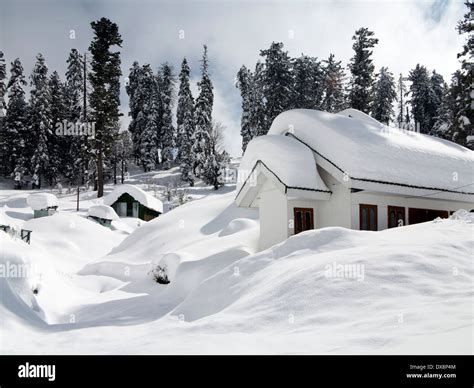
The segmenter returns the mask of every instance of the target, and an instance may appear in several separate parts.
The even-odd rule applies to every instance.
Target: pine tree
[[[430,80],[430,87],[429,96],[427,104],[428,125],[429,129],[429,133],[431,134],[434,126],[438,118],[440,106],[441,106],[444,94],[447,87],[443,77],[435,71],[433,71]]]
[[[265,97],[264,82],[264,65],[259,61],[257,61],[253,75],[253,84],[251,92],[250,124],[250,128],[252,128],[252,137],[267,135],[268,130],[268,119],[266,109]]]
[[[168,63],[164,63],[160,68],[159,73],[160,108],[160,132],[159,136],[160,142],[159,147],[161,154],[161,162],[166,168],[170,168],[170,164],[173,160],[173,150],[174,150],[176,134],[172,119],[172,113],[174,98],[175,77],[172,68]]]
[[[242,148],[243,152],[245,152],[247,145],[254,136],[254,134],[251,122],[252,106],[253,101],[252,100],[254,82],[253,81],[253,75],[251,71],[244,66],[242,66],[237,74],[236,82],[236,86],[240,91],[242,102],[241,128],[242,144]]]
[[[25,99],[25,93],[23,88],[27,85],[23,73],[23,67],[18,57],[11,65],[11,75],[7,85],[8,95],[7,113],[5,117],[4,143],[7,147],[7,152],[5,156],[7,169],[5,171],[9,174],[16,172],[22,175],[25,171],[25,139],[27,135],[28,117],[28,108]]]
[[[84,79],[84,61],[81,55],[76,49],[72,49],[67,60],[67,66],[65,87],[65,107],[66,111],[65,115],[68,121],[72,123],[87,123],[87,110],[83,103],[87,103],[84,99],[84,92],[87,92],[87,79]],[[69,139],[70,147],[70,160],[73,163],[68,163],[66,175],[69,181],[75,180],[75,183],[81,183],[84,177],[84,173],[87,167],[88,152],[87,151],[87,136],[76,136]]]
[[[201,63],[201,79],[198,83],[199,95],[196,101],[195,112],[195,117],[196,123],[194,141],[192,151],[195,159],[193,173],[197,176],[202,177],[205,165],[209,156],[208,151],[208,146],[210,143],[210,133],[212,129],[212,112],[214,95],[213,97],[213,86],[209,74],[209,67],[207,55],[207,47],[204,45],[204,51]]]
[[[352,38],[355,42],[352,47],[355,53],[350,62],[349,67],[352,75],[350,83],[349,103],[352,108],[357,109],[366,113],[370,112],[372,100],[371,92],[374,79],[374,66],[372,62],[372,48],[378,43],[378,39],[373,38],[374,32],[370,31],[366,28],[360,28]]]
[[[5,141],[5,122],[6,110],[7,106],[6,104],[5,97],[7,90],[7,77],[6,66],[3,52],[0,50],[0,174],[6,174],[7,168],[7,164],[8,146]]]
[[[398,109],[397,122],[400,129],[402,127],[405,121],[404,119],[405,111],[405,97],[407,93],[407,89],[405,83],[405,78],[402,73],[400,73],[397,84],[397,89]]]
[[[450,129],[454,120],[454,113],[453,111],[455,103],[453,96],[454,85],[456,81],[456,75],[453,75],[452,83],[450,87],[445,87],[444,92],[437,110],[437,116],[434,124],[432,130],[432,135],[445,139],[451,140],[452,136]]]
[[[95,122],[95,138],[93,139],[92,146],[96,158],[97,172],[97,185],[98,197],[103,197],[104,179],[104,161],[112,150],[113,145],[116,140],[118,124],[120,115],[119,111],[120,101],[120,79],[121,73],[120,62],[120,52],[116,51],[111,51],[111,47],[116,46],[121,47],[122,39],[120,35],[116,24],[105,18],[102,18],[98,21],[92,22],[91,26],[94,32],[94,36],[89,48],[92,55],[92,71],[89,75],[89,79],[92,87],[92,91],[90,95],[90,104],[93,111],[93,118]]]
[[[292,64],[293,84],[291,102],[291,107],[298,109],[316,109],[320,108],[323,89],[322,86],[323,75],[321,65],[317,58],[307,56],[302,54],[299,58],[293,59]]]
[[[131,138],[133,145],[133,156],[138,162],[139,156],[139,152],[140,146],[139,142],[140,136],[137,126],[137,117],[143,106],[143,98],[142,100],[143,93],[141,93],[138,87],[142,73],[142,68],[136,60],[130,69],[126,91],[129,97],[129,115],[131,118],[128,129],[131,134]]]
[[[334,54],[330,54],[329,58],[323,61],[324,65],[323,72],[323,97],[321,107],[324,111],[331,112],[337,112],[345,108],[344,87],[344,82],[345,74],[340,61],[336,61]]]
[[[430,77],[428,71],[424,66],[417,64],[415,69],[411,70],[408,77],[411,82],[410,89],[409,88],[411,110],[412,116],[416,126],[419,128],[420,132],[426,134],[430,132],[430,100],[432,91]]]
[[[152,170],[156,165],[158,158],[158,127],[159,121],[158,112],[159,108],[157,105],[159,102],[157,97],[158,89],[157,81],[149,64],[145,64],[142,68],[138,81],[137,90],[138,95],[136,96],[141,103],[135,121],[135,130],[139,146],[138,151],[138,159],[145,172]]]
[[[190,85],[190,69],[185,57],[181,66],[179,77],[179,87],[177,109],[177,136],[178,158],[180,162],[181,180],[193,186],[195,179],[193,172],[194,160],[192,151],[192,147],[194,142],[194,129],[195,125],[194,110],[194,99],[191,92]]]
[[[59,136],[56,130],[59,126],[64,124],[64,120],[68,120],[68,115],[66,93],[66,89],[58,74],[55,70],[51,75],[49,80],[50,98],[50,107],[52,130],[48,135],[48,146],[50,158],[50,167],[46,175],[49,182],[55,181],[59,175],[63,175],[68,182],[72,182],[74,178],[74,156],[72,152],[72,142],[76,136]]]
[[[6,107],[5,96],[7,91],[7,87],[6,82],[7,78],[6,65],[3,52],[1,50],[0,53],[0,120],[5,117],[6,113]]]
[[[53,132],[53,127],[51,107],[51,93],[48,75],[48,69],[42,54],[36,55],[37,60],[31,75],[31,93],[30,104],[29,127],[28,131],[31,135],[29,143],[26,149],[26,155],[31,156],[30,171],[39,177],[39,188],[41,187],[42,177],[46,177],[51,185],[56,177],[56,172],[51,164],[52,152],[50,140]]]
[[[376,82],[374,85],[374,89],[372,93],[374,98],[371,111],[374,118],[379,121],[388,125],[393,115],[393,102],[396,98],[395,81],[392,73],[386,67],[382,67],[378,73]]]
[[[463,19],[458,22],[457,27],[458,34],[462,35],[466,34],[466,39],[461,52],[457,55],[461,63],[461,68],[458,74],[457,87],[454,111],[454,121],[451,130],[453,141],[474,150],[474,90],[472,57],[474,57],[474,2],[469,0],[464,3],[468,10]]]
[[[263,90],[266,103],[266,115],[267,123],[272,123],[276,116],[285,111],[291,108],[291,97],[293,93],[293,83],[291,59],[286,51],[283,51],[283,43],[277,43],[273,42],[268,50],[261,50],[260,55],[265,58],[265,66],[263,72]]]

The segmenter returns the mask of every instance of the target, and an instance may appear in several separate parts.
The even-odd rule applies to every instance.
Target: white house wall
[[[377,205],[377,220],[378,230],[383,230],[387,228],[387,218],[388,206],[396,206],[405,207],[405,219],[407,224],[409,223],[408,212],[408,208],[414,208],[438,210],[453,211],[464,209],[469,210],[474,208],[474,204],[470,204],[465,202],[459,202],[443,200],[437,200],[425,198],[409,198],[402,196],[387,195],[378,193],[372,193],[362,192],[352,193],[350,201],[351,207],[351,228],[358,230],[360,221],[359,216],[359,205],[364,204]]]
[[[285,194],[275,187],[275,185],[269,180],[262,186],[259,196],[260,239],[259,249],[263,250],[285,240],[288,236],[288,230],[287,201]]]

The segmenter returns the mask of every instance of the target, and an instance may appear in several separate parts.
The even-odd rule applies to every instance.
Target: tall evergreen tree
[[[305,55],[302,54],[300,57],[293,59],[292,70],[294,82],[292,90],[292,94],[291,103],[293,108],[316,109],[320,108],[323,89],[322,85],[323,75],[321,64],[316,58]]]
[[[7,83],[6,85],[7,78],[6,65],[3,52],[1,50],[0,52],[0,121],[6,114],[6,104],[5,97],[7,90]]]
[[[139,90],[138,86],[140,82],[140,78],[142,75],[142,68],[136,60],[130,69],[126,91],[129,97],[129,115],[131,119],[129,125],[128,129],[130,132],[133,146],[132,154],[137,162],[139,158],[139,154],[140,144],[139,145],[140,134],[137,127],[137,117],[143,106],[143,93]]]
[[[138,152],[138,160],[146,173],[155,167],[158,160],[158,148],[159,122],[158,91],[157,79],[154,75],[150,65],[146,64],[142,68],[138,81],[136,98],[141,102],[135,121],[135,128],[137,139],[139,145]]]
[[[179,76],[179,87],[177,109],[177,136],[178,158],[180,162],[181,178],[183,181],[188,183],[192,186],[194,185],[195,177],[193,173],[194,160],[192,150],[194,139],[194,129],[195,125],[194,110],[194,99],[191,92],[190,85],[190,69],[185,57],[182,62],[181,69]]]
[[[266,110],[265,95],[265,85],[264,64],[258,60],[252,77],[253,83],[251,94],[250,124],[252,130],[252,137],[265,135],[268,131],[268,119]]]
[[[427,68],[417,63],[415,69],[411,70],[408,77],[411,82],[409,91],[410,95],[410,101],[412,115],[415,125],[419,127],[420,132],[426,134],[430,132],[430,101],[432,91],[430,77]]]
[[[172,116],[172,112],[174,100],[175,86],[175,78],[172,67],[168,63],[164,63],[159,70],[159,75],[160,109],[160,131],[159,138],[160,142],[159,147],[161,155],[161,162],[166,168],[170,168],[170,164],[173,160],[173,151],[175,144],[176,132],[173,123]]]
[[[466,39],[461,52],[457,55],[461,63],[461,68],[458,74],[456,97],[454,109],[454,121],[451,130],[452,136],[452,140],[462,145],[474,150],[474,81],[473,83],[474,74],[472,58],[474,57],[474,1],[468,0],[464,3],[468,9],[462,20],[458,21],[457,28],[458,34],[462,35],[466,34]]]
[[[430,89],[428,101],[427,105],[428,123],[429,130],[431,134],[436,121],[437,121],[444,94],[447,87],[443,77],[435,71],[433,71],[430,80]]]
[[[386,67],[382,67],[377,77],[373,92],[374,99],[371,111],[374,118],[379,121],[388,125],[393,115],[393,102],[396,98],[396,94],[395,83],[393,75]]]
[[[6,104],[5,98],[7,91],[7,76],[6,65],[3,52],[0,50],[0,174],[6,174],[7,168],[7,162],[8,146],[5,141],[5,124],[4,126],[7,105]]]
[[[65,177],[68,182],[72,182],[74,178],[74,157],[71,146],[75,136],[61,136],[56,133],[56,128],[68,119],[68,115],[65,86],[62,82],[58,74],[55,70],[51,75],[49,80],[50,98],[50,107],[52,130],[48,134],[48,146],[50,158],[50,167],[46,175],[49,182],[54,182],[60,174]]]
[[[102,18],[98,21],[92,22],[91,26],[94,32],[94,36],[89,48],[92,55],[92,71],[89,75],[92,91],[90,95],[90,104],[93,111],[93,116],[95,123],[96,132],[92,144],[93,149],[96,157],[97,173],[97,185],[98,197],[103,197],[104,179],[104,161],[112,150],[113,145],[116,140],[119,120],[120,115],[119,111],[120,101],[120,79],[121,73],[120,62],[120,51],[110,51],[113,46],[121,47],[122,39],[119,33],[117,25],[106,18]]]
[[[26,84],[25,78],[23,72],[23,66],[18,58],[13,61],[10,68],[11,75],[7,85],[8,95],[7,113],[5,117],[4,144],[8,145],[8,151],[5,156],[8,174],[16,172],[20,174],[25,172],[25,139],[27,135],[28,119],[28,108],[25,99],[25,93],[24,88]]]
[[[378,39],[373,37],[375,33],[365,28],[361,28],[355,32],[355,34],[352,39],[355,41],[353,45],[354,55],[351,60],[349,66],[351,74],[349,101],[351,107],[362,111],[366,113],[370,112],[372,100],[371,92],[374,79],[374,66],[372,62],[372,48],[378,43]]]
[[[432,129],[432,135],[445,139],[452,140],[452,134],[450,131],[452,125],[454,121],[454,112],[455,100],[453,97],[456,88],[455,87],[456,82],[457,78],[455,73],[452,79],[451,85],[445,88],[441,101],[437,111],[437,117]]]
[[[400,74],[397,83],[397,100],[398,98],[397,121],[398,125],[401,129],[402,126],[405,121],[405,98],[407,93],[407,89],[405,83],[405,78],[401,72]]]
[[[340,61],[336,61],[334,54],[330,54],[329,58],[323,61],[324,66],[323,70],[324,74],[323,85],[323,98],[321,107],[324,111],[331,112],[337,112],[345,108],[344,87],[344,82],[345,74]]]
[[[291,108],[291,97],[293,93],[293,81],[291,59],[286,51],[283,51],[283,43],[277,43],[273,42],[268,50],[261,50],[260,55],[265,58],[265,66],[263,72],[263,90],[266,103],[266,115],[267,123],[270,124],[275,118],[280,113]]]
[[[251,118],[253,101],[252,100],[254,83],[253,78],[252,72],[243,65],[237,74],[236,86],[240,91],[242,102],[241,128],[242,144],[242,148],[243,152],[245,152],[247,145],[254,136],[254,128],[252,127]]]
[[[204,51],[201,63],[201,79],[198,83],[199,94],[196,100],[195,113],[196,126],[195,129],[195,137],[192,150],[195,160],[193,171],[196,176],[202,176],[207,159],[209,157],[208,146],[210,143],[210,133],[212,129],[212,112],[214,96],[213,95],[213,87],[209,73],[209,66],[207,54],[207,46],[204,46]]]
[[[42,177],[46,177],[51,185],[56,177],[56,172],[51,164],[52,152],[52,145],[50,141],[52,137],[53,129],[51,106],[51,93],[48,75],[48,69],[42,54],[37,54],[36,61],[31,77],[31,96],[30,103],[29,132],[31,135],[28,148],[26,146],[26,156],[31,156],[30,169],[31,173],[37,175],[41,186]]]
[[[84,78],[84,61],[81,55],[76,49],[72,49],[67,60],[67,66],[65,87],[65,107],[66,111],[65,116],[69,122],[78,123],[87,123],[87,108],[83,105],[88,102],[84,100],[84,92],[87,99],[87,79]],[[88,155],[87,152],[87,136],[77,136],[69,139],[70,147],[70,160],[72,164],[68,163],[68,170],[67,174],[69,181],[75,180],[75,183],[82,183],[87,164]]]

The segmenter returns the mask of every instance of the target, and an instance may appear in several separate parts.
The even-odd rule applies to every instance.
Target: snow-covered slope
[[[138,228],[108,255],[90,259],[78,273],[71,268],[50,276],[37,276],[56,269],[62,252],[73,251],[69,247],[50,249],[57,234],[45,235],[31,246],[11,239],[2,232],[0,263],[19,262],[38,265],[37,275],[20,278],[0,278],[0,353],[337,353],[472,353],[472,291],[473,214],[459,212],[450,219],[376,232],[361,232],[338,228],[330,228],[302,233],[266,251],[254,254],[259,230],[254,210],[236,208],[233,202],[235,191],[222,191],[184,205]],[[76,241],[85,250],[76,254],[85,257],[88,246],[104,244],[108,237],[101,233],[115,233],[83,218],[77,225],[90,242],[82,245],[72,234],[67,241]],[[172,281],[167,285],[157,284],[149,274],[151,263],[166,266]],[[60,225],[56,216],[30,222],[51,222]]]

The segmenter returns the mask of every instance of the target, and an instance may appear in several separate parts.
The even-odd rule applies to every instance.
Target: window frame
[[[314,208],[294,207],[293,210],[294,233],[295,235],[308,230],[313,230],[314,228]],[[301,212],[301,230],[297,230],[297,212]],[[306,212],[310,212],[310,227],[308,228],[306,224],[306,218],[305,216]]]
[[[378,206],[373,204],[359,204],[359,230],[376,231],[378,231]],[[368,229],[362,229],[363,220],[362,215],[362,211],[363,207],[367,209],[367,217],[368,217],[367,221]],[[370,209],[375,209],[375,229],[371,229],[370,218]]]
[[[398,211],[401,210],[402,210],[403,218],[403,226],[407,225],[406,222],[406,208],[402,206],[396,206],[388,205],[387,208],[387,229],[391,228],[398,227],[398,218],[397,221],[397,225],[393,226],[390,226],[390,213],[392,209],[394,210],[396,215],[397,215]]]

